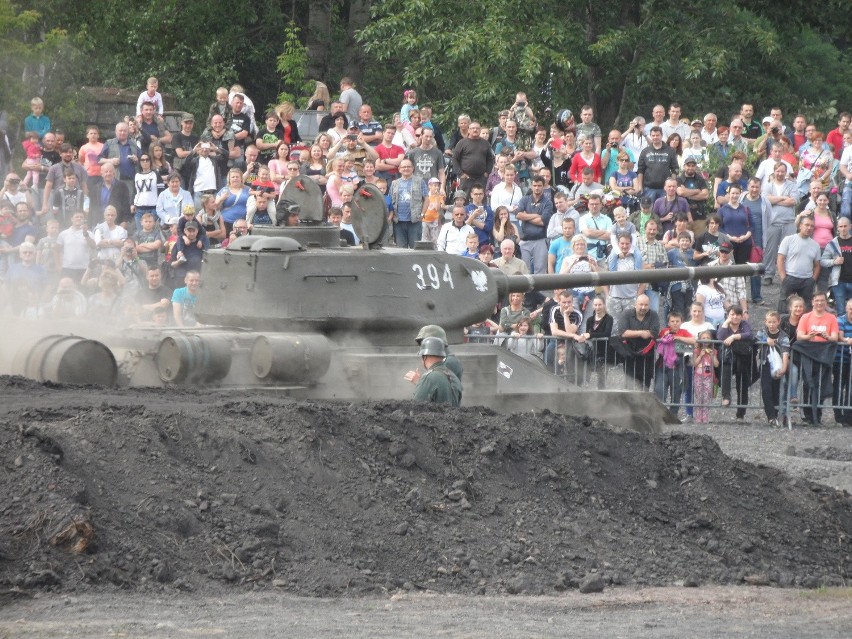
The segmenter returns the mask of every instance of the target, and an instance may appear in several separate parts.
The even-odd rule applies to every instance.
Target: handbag
[[[573,339],[572,344],[573,350],[578,359],[582,361],[590,361],[592,354],[592,345],[588,342],[579,342]]]
[[[759,247],[752,236],[752,245],[749,256],[749,262],[754,263],[762,263],[764,255],[763,248]],[[747,228],[751,231],[751,227],[750,218],[750,210],[746,215]]]

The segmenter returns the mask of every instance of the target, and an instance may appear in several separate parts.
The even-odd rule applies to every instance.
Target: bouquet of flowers
[[[613,216],[613,210],[619,206],[623,206],[622,199],[622,195],[621,191],[607,187],[604,188],[602,202],[603,210],[611,219]]]

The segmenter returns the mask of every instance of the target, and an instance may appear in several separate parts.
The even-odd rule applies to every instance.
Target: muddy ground
[[[658,437],[615,431],[593,420],[531,414],[503,416],[482,408],[445,409],[409,403],[296,402],[262,393],[111,391],[36,384],[16,378],[0,380],[0,605],[0,636],[56,636],[70,632],[95,636],[257,635],[256,629],[296,622],[302,636],[335,636],[348,627],[354,636],[402,636],[448,628],[447,636],[562,636],[569,626],[619,635],[616,628],[645,628],[629,636],[667,636],[689,619],[712,636],[726,617],[750,636],[850,636],[852,624],[845,587],[852,564],[852,514],[849,430],[833,428],[787,431],[725,425],[674,428]],[[234,607],[222,617],[218,601]]]

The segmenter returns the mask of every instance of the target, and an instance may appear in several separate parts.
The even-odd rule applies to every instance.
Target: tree
[[[422,97],[436,104],[445,124],[463,111],[491,122],[496,111],[508,105],[516,91],[525,90],[541,115],[564,106],[576,111],[584,102],[595,106],[601,126],[622,125],[636,113],[647,113],[654,103],[676,100],[683,104],[685,115],[700,115],[707,111],[733,112],[745,96],[757,104],[775,103],[792,106],[806,102],[823,104],[849,94],[852,76],[848,56],[829,42],[823,42],[822,55],[830,50],[835,60],[845,60],[845,64],[817,67],[806,52],[815,46],[811,38],[790,37],[793,23],[785,14],[758,14],[732,0],[698,0],[688,4],[648,0],[624,0],[608,3],[567,3],[549,0],[532,3],[519,0],[492,0],[487,3],[459,3],[448,0],[387,0],[375,6],[373,21],[359,33],[364,48],[384,74],[400,78],[389,90],[398,95],[400,85],[417,88]],[[802,84],[804,80],[825,88],[818,96]],[[790,60],[799,60],[799,75],[791,76]],[[813,33],[808,27],[801,27],[804,34]]]

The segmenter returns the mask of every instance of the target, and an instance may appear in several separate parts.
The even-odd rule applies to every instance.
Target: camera
[[[245,231],[242,229],[235,228],[231,231],[238,237],[239,237],[245,234]]]
[[[358,136],[355,134],[348,134],[346,137],[347,140],[357,140]]]
[[[526,102],[519,102],[518,101],[517,106],[522,108],[526,107]]]
[[[771,133],[774,134],[779,134],[780,132],[780,128],[776,126],[771,128]]]

